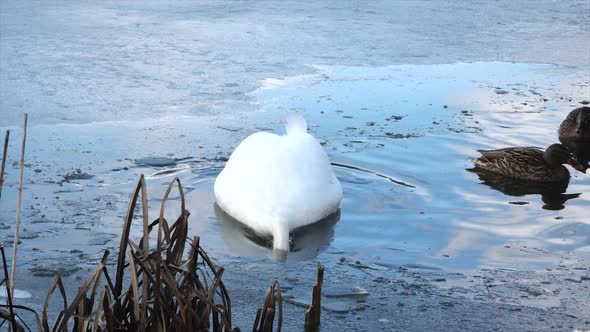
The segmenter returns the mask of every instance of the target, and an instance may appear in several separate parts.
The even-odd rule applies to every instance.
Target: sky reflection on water
[[[590,224],[590,183],[588,176],[571,169],[572,177],[568,188],[556,193],[524,188],[518,183],[504,183],[504,190],[492,187],[467,169],[474,167],[467,158],[479,156],[476,150],[516,146],[538,146],[543,148],[558,141],[556,131],[564,116],[581,101],[589,98],[588,80],[580,71],[551,65],[496,63],[460,63],[449,65],[419,66],[395,66],[378,68],[317,66],[318,74],[269,81],[254,94],[264,111],[298,112],[306,117],[313,133],[326,142],[325,147],[334,162],[366,168],[410,184],[416,188],[405,188],[380,178],[348,169],[337,169],[337,174],[343,183],[345,195],[341,220],[335,227],[334,239],[328,252],[340,252],[359,257],[369,256],[377,260],[400,262],[418,261],[422,264],[462,269],[493,265],[540,267],[556,262],[566,250],[587,257],[588,242],[577,234],[585,229],[578,226]],[[561,234],[560,242],[546,235],[548,230],[559,225],[573,232]],[[538,252],[514,259],[511,253],[524,247],[535,247]],[[383,248],[393,248],[402,250],[389,253]]]

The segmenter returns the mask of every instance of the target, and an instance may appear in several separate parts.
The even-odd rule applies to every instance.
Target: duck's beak
[[[587,167],[579,163],[572,158],[570,158],[568,162],[569,166],[570,165],[577,170],[585,174],[588,167]]]

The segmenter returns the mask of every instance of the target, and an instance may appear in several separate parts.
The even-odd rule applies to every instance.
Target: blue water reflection
[[[336,163],[355,166],[394,178],[415,187],[401,186],[369,173],[336,167],[345,192],[341,221],[336,225],[334,239],[324,257],[333,253],[373,259],[384,264],[414,263],[460,269],[487,266],[516,266],[540,267],[554,262],[564,249],[586,257],[588,244],[584,237],[562,234],[562,242],[548,236],[546,231],[559,226],[577,225],[573,235],[590,223],[590,182],[588,176],[571,169],[572,177],[569,186],[556,191],[532,190],[501,190],[467,169],[474,167],[467,158],[478,156],[476,150],[514,146],[547,146],[558,141],[556,132],[560,122],[577,102],[588,98],[587,78],[578,70],[549,65],[498,63],[460,63],[451,65],[425,66],[395,66],[378,68],[318,66],[316,74],[266,81],[264,86],[254,93],[263,110],[259,115],[261,119],[271,112],[285,114],[296,112],[306,117],[313,133],[321,139],[329,155]],[[522,246],[537,248],[542,255],[521,255]],[[519,184],[508,184],[509,188],[519,188]],[[512,254],[520,257],[512,260]]]

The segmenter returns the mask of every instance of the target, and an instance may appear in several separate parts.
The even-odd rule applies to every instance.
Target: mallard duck
[[[570,112],[561,124],[558,132],[560,139],[570,140],[575,141],[590,141],[590,107],[584,106],[575,109]]]
[[[278,250],[289,251],[289,233],[295,229],[317,222],[335,212],[340,208],[342,200],[342,187],[335,175],[327,155],[318,141],[311,135],[307,133],[307,122],[300,116],[294,116],[288,119],[286,127],[286,135],[280,136],[266,132],[255,133],[243,140],[231,155],[226,165],[215,181],[214,192],[217,205],[235,219],[243,223],[261,235],[269,235],[273,237],[273,247]]]
[[[482,157],[476,159],[472,159],[476,166],[482,169],[502,175],[524,180],[551,182],[567,181],[570,177],[570,173],[562,164],[568,164],[585,174],[586,168],[574,160],[566,147],[561,144],[552,144],[544,152],[538,149],[529,147],[520,147],[506,148],[494,150],[477,150],[481,153]]]

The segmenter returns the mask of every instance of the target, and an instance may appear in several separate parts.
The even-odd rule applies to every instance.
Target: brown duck
[[[569,164],[577,170],[585,173],[586,168],[574,160],[568,150],[562,144],[553,144],[544,151],[535,148],[527,147],[520,147],[506,148],[494,150],[478,150],[482,155],[480,158],[472,159],[476,166],[481,169],[517,179],[548,182],[557,182],[569,180],[570,174],[566,167],[562,164]]]
[[[574,109],[570,112],[561,124],[558,133],[561,140],[580,141],[590,141],[590,107],[585,106]]]

